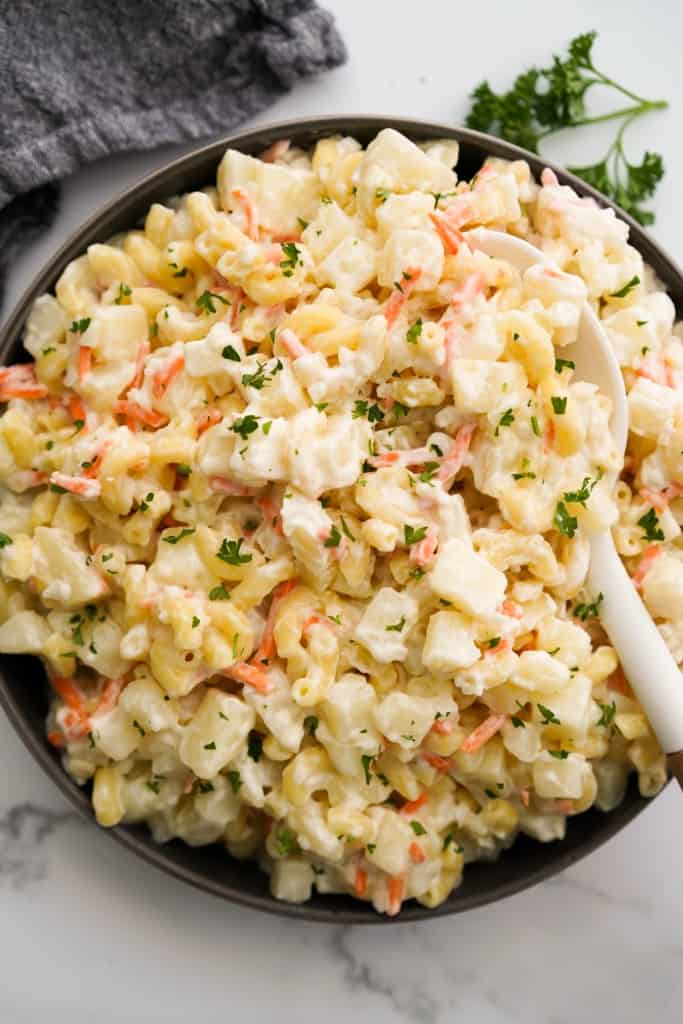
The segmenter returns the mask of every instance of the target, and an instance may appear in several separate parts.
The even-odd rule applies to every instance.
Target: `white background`
[[[139,862],[94,828],[78,823],[1,718],[0,831],[0,1019],[3,1024],[118,1024],[194,1022],[347,1021],[500,1024],[680,1022],[683,1003],[683,797],[671,787],[629,828],[595,855],[549,883],[493,906],[460,917],[395,928],[367,929],[294,924],[231,907],[180,885]],[[349,47],[348,65],[301,87],[277,103],[260,121],[320,113],[388,113],[459,123],[465,118],[468,91],[484,76],[499,88],[531,63],[543,63],[580,31],[599,30],[596,57],[600,67],[644,96],[669,98],[672,109],[637,124],[626,140],[634,159],[647,147],[663,152],[668,174],[657,195],[655,236],[683,262],[681,181],[683,8],[678,0],[574,0],[570,3],[436,0],[327,0]],[[18,261],[9,281],[9,299],[14,302],[33,274],[72,230],[105,200],[185,148],[169,147],[162,151],[118,157],[86,169],[66,184],[61,214],[54,228]],[[609,141],[608,130],[593,129],[555,140],[547,155],[584,165],[600,157]]]

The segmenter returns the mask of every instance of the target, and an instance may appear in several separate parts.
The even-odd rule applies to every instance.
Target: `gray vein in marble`
[[[617,905],[622,909],[628,909],[645,916],[651,916],[654,908],[643,900],[627,898],[621,894],[617,896],[606,891],[597,885],[592,884],[565,874],[549,880],[549,884],[559,887],[564,887],[573,889],[592,900],[597,900],[612,907]]]
[[[48,860],[46,841],[65,825],[80,824],[80,820],[74,812],[67,811],[61,812],[48,809],[29,802],[10,807],[0,819],[0,883],[17,890],[23,889],[31,883],[40,881],[46,877]]]
[[[412,987],[406,988],[398,985],[379,973],[372,963],[360,961],[353,950],[354,930],[351,926],[341,926],[333,932],[331,949],[344,965],[345,978],[350,986],[359,988],[371,994],[381,997],[389,1002],[394,1011],[415,1024],[436,1024],[439,1006],[430,993]],[[419,937],[415,934],[416,947],[419,943]]]

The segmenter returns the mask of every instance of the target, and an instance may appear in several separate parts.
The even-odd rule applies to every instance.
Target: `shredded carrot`
[[[82,431],[85,431],[87,422],[87,411],[83,402],[79,396],[73,395],[69,398],[69,411],[71,416],[74,421],[82,421],[83,424]]]
[[[72,476],[55,471],[50,475],[50,482],[55,486],[86,499],[94,499],[99,497],[101,492],[101,485],[99,481],[85,476]]]
[[[447,489],[451,484],[462,467],[476,429],[476,423],[468,423],[462,425],[457,432],[453,448],[442,460],[437,479]]]
[[[443,214],[435,213],[430,213],[430,219],[444,246],[446,253],[451,254],[457,253],[464,240],[462,232],[457,228],[450,224]]]
[[[401,814],[408,816],[413,814],[421,808],[427,801],[427,794],[424,790],[415,800],[407,801],[400,809]]]
[[[408,268],[403,275],[403,279],[392,293],[388,300],[384,310],[384,315],[386,319],[388,327],[393,326],[412,291],[420,277],[422,272],[420,268]]]
[[[92,347],[80,345],[79,349],[78,360],[78,377],[81,382],[91,373],[92,367],[92,359],[93,351]]]
[[[502,728],[506,721],[508,716],[504,714],[492,714],[483,721],[465,740],[460,749],[466,753],[473,753],[477,751]]]
[[[231,190],[231,196],[241,204],[245,219],[247,236],[253,241],[257,241],[259,237],[258,218],[255,205],[247,191],[241,187],[236,187]]]
[[[387,885],[387,892],[388,896],[387,907],[387,915],[394,916],[399,913],[403,899],[405,887],[405,879],[401,876],[397,876],[389,879]]]
[[[63,748],[65,745],[65,740],[61,733],[57,731],[52,731],[47,734],[47,739],[50,744],[56,748]]]
[[[559,813],[567,815],[573,813],[574,809],[574,801],[570,799],[556,799],[554,802],[554,806]]]
[[[253,497],[258,493],[256,489],[236,482],[230,478],[222,476],[211,476],[209,480],[210,485],[213,490],[223,494],[238,497]]]
[[[99,470],[105,454],[107,450],[111,447],[113,442],[109,439],[106,439],[90,461],[90,465],[85,467],[82,474],[83,477],[91,478],[95,476]]]
[[[263,497],[256,501],[265,523],[272,527],[279,535],[283,536],[284,532],[281,520],[280,509],[271,498]]]
[[[511,599],[506,599],[502,602],[500,610],[506,616],[519,619],[523,617],[523,608],[518,603]]]
[[[162,399],[177,374],[181,372],[184,366],[184,356],[182,353],[170,360],[166,366],[155,373],[152,382],[152,392],[155,399]]]
[[[375,468],[383,468],[393,466],[410,466],[421,465],[433,459],[434,453],[428,448],[422,447],[412,449],[388,451],[376,456],[371,456],[368,461]]]
[[[367,873],[359,864],[356,869],[354,884],[354,893],[357,898],[364,898],[367,891]]]
[[[146,341],[141,341],[137,349],[137,355],[135,359],[135,372],[133,378],[128,386],[127,390],[134,387],[139,387],[144,377],[144,363],[147,356],[150,352],[150,342]]]
[[[643,499],[653,506],[659,514],[665,511],[670,501],[683,495],[683,486],[674,482],[669,485],[660,491],[645,487],[640,489],[639,494]]]
[[[451,735],[454,729],[454,725],[447,719],[438,719],[433,724],[430,731],[442,735]]]
[[[276,654],[276,648],[274,636],[274,630],[279,604],[298,584],[298,579],[289,579],[279,584],[274,590],[259,647],[251,660],[252,664],[265,663],[269,662]]]
[[[223,414],[216,408],[204,411],[197,422],[197,437],[201,436],[205,431],[214,426],[222,420]]]
[[[283,328],[277,335],[278,340],[291,359],[295,360],[306,354],[308,350],[302,343],[294,332],[289,328]]]
[[[426,858],[423,848],[416,842],[414,840],[409,847],[409,853],[411,860],[415,863],[422,863]]]
[[[154,429],[156,429],[168,423],[168,417],[161,413],[147,408],[136,402],[125,400],[118,400],[113,407],[113,412],[117,415],[128,417],[133,420],[136,420]]]
[[[544,451],[550,451],[554,445],[556,433],[554,420],[548,419],[545,429],[544,436]]]
[[[16,364],[0,369],[0,402],[5,402],[12,398],[19,398],[29,400],[44,398],[48,394],[46,386],[38,382],[34,363]]]
[[[486,280],[482,272],[474,272],[467,277],[461,286],[455,289],[450,298],[449,303],[450,307],[456,312],[460,311],[466,306],[473,302],[478,295],[484,292],[486,285]]]
[[[439,771],[445,773],[449,771],[451,767],[451,763],[448,758],[443,757],[440,755],[430,752],[423,752],[422,755],[423,760]]]
[[[663,553],[660,545],[655,542],[646,548],[643,554],[636,570],[632,577],[632,580],[636,589],[640,589],[647,574],[658,557]]]
[[[530,804],[530,793],[529,788],[524,788],[520,789],[519,794],[520,800],[524,807],[528,808]]]
[[[83,695],[76,685],[73,679],[67,677],[55,676],[51,676],[50,681],[53,688],[65,705],[80,714],[87,717],[84,698]]]
[[[114,709],[119,699],[120,695],[126,684],[126,680],[122,676],[121,678],[109,679],[106,683],[101,694],[96,708],[94,714],[105,714]]]
[[[270,692],[271,686],[266,672],[262,669],[252,664],[245,662],[238,662],[224,670],[224,674],[238,681],[250,686],[262,694],[266,694]]]
[[[438,532],[431,527],[424,538],[410,547],[409,561],[414,564],[424,569],[433,559],[438,545]]]

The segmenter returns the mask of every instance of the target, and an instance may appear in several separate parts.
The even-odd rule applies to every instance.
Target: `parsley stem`
[[[626,107],[600,115],[578,119],[561,126],[550,128],[538,135],[539,141],[558,132],[577,127],[600,123],[619,118],[626,118],[630,121],[644,113],[651,110],[668,108],[668,102],[663,100],[657,101],[648,101],[644,100],[639,105]]]

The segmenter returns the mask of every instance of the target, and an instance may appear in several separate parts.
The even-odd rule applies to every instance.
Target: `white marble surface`
[[[683,802],[672,786],[629,828],[600,851],[555,880],[498,904],[460,917],[383,930],[294,924],[228,906],[163,876],[75,817],[0,717],[0,1021],[4,1024],[115,1024],[244,1021],[348,1021],[490,1024],[556,1024],[656,1020],[665,1024],[681,1021],[683,1002]],[[598,52],[605,69],[647,95],[669,97],[674,109],[637,127],[630,137],[636,154],[645,145],[663,151],[669,172],[657,198],[657,237],[683,262],[683,205],[680,201],[682,84],[680,61],[683,12],[679,0],[574,0],[566,5],[504,0],[465,5],[452,0],[326,0],[336,14],[352,55],[347,66],[284,97],[262,120],[316,113],[353,112],[399,113],[455,123],[464,116],[467,91],[484,75],[501,85],[528,63],[540,62],[578,31],[600,30]],[[181,149],[169,147],[166,152],[121,157],[85,170],[67,184],[62,211],[54,228],[21,259],[9,284],[13,301],[51,251],[100,203]],[[586,134],[570,158],[585,163],[600,156],[604,135]]]

